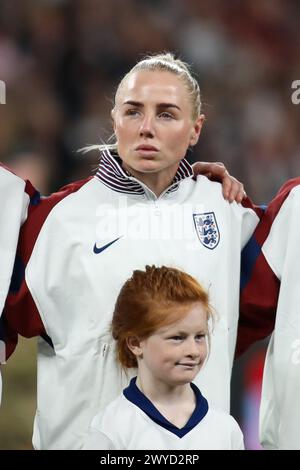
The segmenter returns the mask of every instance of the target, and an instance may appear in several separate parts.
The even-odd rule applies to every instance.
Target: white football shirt
[[[238,315],[241,250],[251,235],[258,221],[258,217],[250,203],[245,207],[234,202],[230,204],[223,199],[221,185],[201,177],[193,180],[191,166],[183,159],[171,186],[158,198],[147,187],[124,171],[117,156],[106,154],[101,160],[98,174],[88,180],[72,184],[63,190],[41,201],[34,214],[34,230],[29,220],[24,226],[21,237],[27,250],[24,255],[25,275],[21,287],[7,307],[7,323],[15,328],[19,317],[19,332],[24,335],[40,335],[38,351],[38,407],[35,421],[33,442],[36,449],[79,449],[83,445],[92,417],[121,393],[130,377],[122,373],[115,359],[115,346],[109,331],[115,301],[122,286],[135,269],[144,269],[147,264],[164,265],[181,269],[189,273],[207,288],[218,317],[211,340],[211,352],[209,361],[195,381],[213,406],[228,411],[230,400],[230,377],[235,346]],[[32,247],[27,246],[32,237]]]
[[[95,450],[243,450],[244,448],[242,432],[233,417],[222,411],[210,409],[206,400],[195,385],[191,383],[196,399],[196,408],[184,427],[178,428],[167,420],[138,388],[136,384],[136,378],[133,378],[128,386],[119,397],[112,402],[99,414],[95,416],[92,422],[84,449]]]
[[[262,445],[266,448],[275,449],[300,449],[300,435],[299,431],[300,417],[300,408],[298,404],[300,395],[300,258],[300,186],[299,184],[292,189],[282,205],[272,225],[269,235],[262,248],[265,258],[273,271],[281,282],[276,317],[275,328],[269,344],[264,371],[260,418],[260,433]]]

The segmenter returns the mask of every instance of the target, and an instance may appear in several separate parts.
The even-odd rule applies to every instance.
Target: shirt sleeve
[[[35,190],[29,182],[24,181],[0,163],[0,316],[1,318],[4,305],[8,292],[11,281],[20,228],[26,219],[30,198],[35,194]],[[2,323],[0,317],[0,363],[5,362],[6,356],[6,346],[4,338]],[[0,376],[0,403],[2,389],[1,374]]]
[[[25,282],[25,270],[35,239],[34,234],[35,216],[36,212],[40,205],[41,201],[40,195],[30,183],[24,184],[24,191],[27,202],[26,213],[27,218],[20,229],[20,220],[18,233],[15,239],[15,248],[12,260],[10,279],[7,287],[8,293],[2,314],[0,326],[1,341],[5,344],[5,360],[9,357],[16,347],[18,334],[28,337],[36,336],[37,331],[42,332],[43,328],[37,311],[35,308],[35,318],[31,315],[34,309],[34,305]],[[38,329],[33,327],[38,325]]]
[[[287,182],[280,190],[275,198],[270,204],[251,238],[245,247],[242,254],[241,285],[241,292],[240,313],[236,352],[237,356],[241,354],[253,343],[269,336],[274,329],[277,305],[280,287],[279,265],[284,255],[284,244],[281,244],[281,257],[277,257],[277,261],[273,262],[271,257],[267,253],[270,241],[273,245],[276,241],[272,240],[272,228],[279,216],[281,217],[285,207],[285,203],[291,191],[295,186],[300,184],[300,177]]]
[[[19,234],[20,227],[27,217],[27,211],[30,199],[30,184],[22,180],[0,164],[0,261],[0,313],[2,311],[9,287],[11,279]]]
[[[17,344],[19,334],[28,338],[36,336],[42,336],[48,343],[52,345],[51,339],[47,334],[46,329],[25,277],[27,267],[30,262],[37,240],[41,233],[44,229],[45,223],[53,208],[63,199],[75,191],[77,191],[86,180],[82,180],[71,184],[52,194],[48,197],[41,197],[39,193],[29,183],[26,185],[30,198],[28,209],[27,219],[21,228],[10,286],[2,316],[0,328],[2,342],[5,342],[5,354],[7,359],[12,354]]]

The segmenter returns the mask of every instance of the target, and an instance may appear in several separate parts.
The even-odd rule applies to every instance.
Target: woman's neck
[[[171,185],[174,178],[178,169],[178,165],[170,167],[163,171],[157,172],[140,172],[135,170],[123,163],[122,165],[124,169],[128,171],[132,176],[145,185],[158,197]]]

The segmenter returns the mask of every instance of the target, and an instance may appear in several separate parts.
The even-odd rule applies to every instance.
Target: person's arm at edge
[[[299,183],[299,178],[288,181],[281,189],[276,196],[271,202],[251,238],[242,253],[241,282],[240,313],[237,337],[236,354],[236,358],[244,352],[255,342],[269,336],[274,329],[278,299],[280,287],[280,282],[269,265],[262,251],[262,247],[270,232],[272,224],[285,200],[294,186]]]

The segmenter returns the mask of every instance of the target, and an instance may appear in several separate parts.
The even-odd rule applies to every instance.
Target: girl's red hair
[[[112,326],[112,334],[117,343],[117,351],[119,362],[126,368],[137,367],[137,362],[135,356],[129,349],[127,345],[127,338],[133,336],[144,339],[162,327],[180,320],[187,314],[188,309],[179,307],[189,307],[192,303],[200,302],[207,312],[207,321],[213,315],[209,302],[208,292],[191,276],[180,270],[163,266],[159,268],[152,266],[146,266],[145,271],[135,270],[131,278],[127,280],[123,286],[117,299],[113,315]]]

